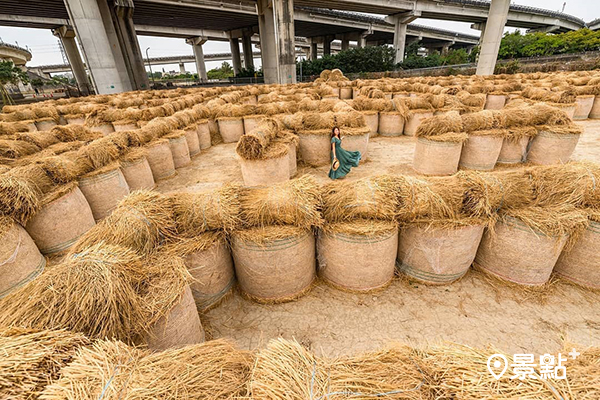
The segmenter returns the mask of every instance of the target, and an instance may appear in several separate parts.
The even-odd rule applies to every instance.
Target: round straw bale
[[[266,150],[261,159],[245,159],[240,156],[240,163],[243,180],[246,186],[259,186],[272,184],[286,181],[290,179],[289,162],[289,148],[286,144],[280,143],[272,143]]]
[[[0,298],[1,298],[23,286],[37,277],[43,270],[46,264],[46,260],[41,254],[32,238],[29,235],[21,226],[8,217],[2,216],[0,219],[0,237],[2,245],[0,247]]]
[[[129,194],[129,187],[121,170],[118,163],[114,163],[103,168],[82,176],[79,180],[79,187],[89,204],[96,221],[103,219],[111,213],[122,198]]]
[[[530,141],[527,156],[527,161],[539,165],[555,164],[568,162],[579,140],[582,129],[574,124],[569,126],[555,126],[551,127],[547,126],[540,129],[535,137]]]
[[[247,134],[257,128],[260,124],[264,117],[263,115],[247,115],[243,117],[244,131]]]
[[[214,230],[221,229],[230,231],[240,225],[240,188],[236,185],[228,184],[217,190],[199,193],[188,193],[186,192],[167,195],[172,205],[178,233],[183,236],[188,237],[194,237],[208,230]]]
[[[57,123],[53,118],[40,118],[35,121],[35,123],[38,131],[49,131],[54,127],[58,124]]]
[[[241,289],[245,295],[256,301],[264,303],[277,303],[294,300],[306,293],[311,287],[316,275],[315,239],[311,231],[291,226],[269,226],[261,228],[253,228],[234,232],[232,236],[232,250],[236,274]]]
[[[424,224],[409,225],[400,229],[397,260],[399,270],[411,278],[429,284],[447,284],[461,278],[468,270],[474,259],[484,231],[484,225],[475,221],[448,221],[440,226],[431,226]]]
[[[200,149],[203,150],[207,149],[211,147],[211,135],[208,120],[201,120],[197,122],[197,133],[199,140]]]
[[[330,155],[331,149],[330,134],[330,130],[319,130],[315,131],[302,131],[298,132],[301,159],[308,165],[315,167],[326,165],[330,163]]]
[[[224,143],[236,143],[244,133],[244,126],[243,121],[241,117],[219,117],[218,120],[218,130],[221,136]]]
[[[402,135],[404,128],[405,121],[405,117],[401,113],[393,111],[383,111],[379,113],[378,130],[379,134],[383,136],[398,136]]]
[[[488,131],[476,131],[470,133],[468,139],[464,142],[460,157],[459,166],[466,169],[479,170],[492,170],[497,161],[502,148],[504,137],[507,131],[501,130],[490,130]]]
[[[148,152],[147,149],[138,149],[128,152],[120,161],[121,169],[126,181],[131,191],[140,190],[150,190],[155,188],[156,186],[150,165],[146,156]]]
[[[404,126],[404,135],[411,136],[415,136],[418,129],[423,120],[429,118],[433,117],[433,111],[423,110],[415,110],[411,111],[406,122]]]
[[[575,238],[581,234],[587,225],[587,219],[584,213],[566,205],[561,207],[529,207],[505,212],[492,231],[487,231],[484,236],[475,261],[477,267],[490,274],[505,280],[520,284],[533,286],[542,285],[547,282],[560,254],[570,235]]]
[[[203,312],[217,304],[231,289],[235,281],[234,269],[231,255],[225,236],[222,231],[210,231],[193,238],[183,238],[170,247],[169,251],[184,258],[185,264],[192,278],[190,285],[191,290],[198,312]]]
[[[426,175],[451,175],[457,172],[461,154],[463,143],[467,138],[467,134],[458,134],[448,133],[443,135],[424,137],[418,137],[416,144],[413,161],[413,168],[419,173]]]
[[[509,128],[506,136],[503,141],[501,150],[496,163],[503,164],[512,164],[524,162],[526,158],[528,145],[531,138],[537,134],[537,130],[532,127],[522,127],[518,128]]]
[[[191,127],[185,128],[185,138],[188,146],[190,158],[200,154],[201,148],[200,150],[199,138],[197,132],[197,130],[195,126]]]
[[[179,301],[172,307],[168,313],[156,321],[145,336],[145,341],[150,350],[159,351],[163,351],[170,348],[177,348],[204,342],[205,338],[205,334],[201,324],[192,293],[190,288],[187,284]]]
[[[600,265],[600,254],[597,250],[600,245],[600,223],[591,219],[587,228],[576,241],[571,249],[564,249],[557,262],[554,270],[561,278],[575,283],[582,286],[600,290],[600,270],[597,265]]]
[[[4,157],[10,159],[15,159],[23,157],[39,152],[42,149],[35,144],[30,142],[20,140],[6,139],[0,139],[0,157]]]
[[[44,149],[54,144],[58,143],[58,140],[54,134],[50,131],[45,131],[43,132],[28,133],[23,133],[17,134],[17,138],[20,140],[26,141],[33,144],[41,149]]]
[[[573,120],[583,120],[587,119],[590,113],[594,103],[595,97],[594,95],[582,95],[576,97],[575,104],[575,110],[573,116]]]
[[[462,125],[464,132],[469,132],[492,129],[494,122],[494,115],[490,110],[471,113],[461,115]]]
[[[169,145],[170,147],[174,165],[176,169],[186,166],[191,162],[190,151],[187,142],[185,132],[181,131],[177,131],[173,133],[164,137],[169,140]]]
[[[489,110],[499,110],[503,108],[506,102],[506,95],[502,94],[487,94],[486,100],[485,102],[484,109]]]
[[[135,130],[139,129],[139,127],[135,121],[127,120],[121,120],[117,121],[113,121],[112,124],[115,132],[117,132]]]
[[[593,105],[588,116],[588,118],[593,119],[599,119],[600,117],[600,95],[596,95],[594,100]]]
[[[155,182],[172,176],[176,173],[173,158],[173,156],[169,142],[167,139],[160,139],[151,143],[147,148],[148,150],[147,159],[151,169]]]
[[[372,137],[377,135],[378,134],[379,122],[379,115],[378,111],[362,111],[363,117],[365,121],[366,126],[369,128],[369,136]]]
[[[39,211],[27,222],[26,229],[42,253],[47,254],[60,253],[71,247],[81,236],[96,224],[90,207],[84,195],[75,183],[72,183],[61,187],[45,196],[42,201]]]
[[[398,243],[398,227],[396,222],[390,221],[362,220],[356,220],[352,222],[329,224],[324,225],[317,239],[317,248],[319,268],[319,276],[327,282],[344,290],[361,291],[371,291],[385,286],[393,280]],[[354,262],[348,263],[349,258]]]

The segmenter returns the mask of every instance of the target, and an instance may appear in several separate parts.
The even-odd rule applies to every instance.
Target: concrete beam
[[[183,39],[195,37],[202,37],[211,40],[228,41],[229,37],[226,31],[220,31],[200,29],[180,28],[174,27],[152,26],[135,24],[136,34],[144,36],[157,36],[162,37],[183,38]]]
[[[510,0],[492,0],[481,46],[481,50],[479,56],[476,73],[478,75],[493,75],[500,45],[506,22],[510,4]]]

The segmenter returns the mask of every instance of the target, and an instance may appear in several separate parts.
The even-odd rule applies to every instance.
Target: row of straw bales
[[[34,398],[53,399],[138,399],[157,398],[188,399],[192,398],[213,399],[239,398],[263,400],[345,398],[430,399],[444,398],[477,399],[487,398],[502,399],[529,398],[595,399],[600,396],[600,375],[598,371],[599,348],[577,348],[581,354],[566,364],[568,378],[563,380],[511,379],[508,373],[497,380],[487,371],[486,362],[489,354],[502,352],[493,348],[480,349],[454,344],[432,345],[419,349],[403,345],[392,345],[373,352],[335,358],[319,356],[294,340],[276,339],[269,341],[265,348],[249,352],[223,339],[154,353],[113,340],[90,340],[81,335],[65,331],[0,329],[0,350],[4,355],[0,362],[3,371],[8,372],[0,382],[0,396],[17,399]],[[563,354],[571,350],[572,344],[564,343]],[[505,355],[511,363],[512,357]]]

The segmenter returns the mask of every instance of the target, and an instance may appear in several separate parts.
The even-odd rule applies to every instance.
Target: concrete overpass
[[[108,93],[117,91],[146,88],[148,84],[143,59],[136,38],[137,34],[183,37],[192,45],[200,76],[205,77],[204,57],[201,45],[207,40],[229,40],[235,70],[241,69],[240,40],[245,53],[249,55],[252,51],[253,36],[258,34],[263,51],[262,58],[266,81],[286,83],[295,81],[295,36],[306,37],[313,59],[321,45],[325,54],[330,53],[332,40],[341,40],[341,49],[348,48],[350,41],[356,41],[358,46],[393,41],[396,52],[396,61],[402,60],[406,43],[416,39],[424,41],[430,40],[441,48],[474,44],[476,37],[466,38],[408,24],[418,18],[442,19],[470,22],[482,30],[482,51],[480,57],[488,72],[495,62],[499,43],[504,25],[550,31],[576,29],[585,25],[582,20],[562,13],[508,4],[510,0],[493,0],[493,3],[475,0],[188,0],[3,0],[0,4],[0,25],[52,28],[63,41],[71,65],[77,64],[78,51],[73,37],[76,30],[84,53],[99,91]],[[80,59],[78,65],[73,69],[78,81],[86,74]],[[367,16],[360,12],[388,15],[385,19]],[[253,63],[253,57],[246,57],[246,68]]]
[[[589,22],[587,25],[589,29],[595,31],[600,30],[600,18],[598,18],[594,20]]]
[[[32,56],[31,52],[24,48],[14,45],[2,42],[0,42],[0,60],[10,60],[17,66],[24,66],[27,62],[31,60]]]

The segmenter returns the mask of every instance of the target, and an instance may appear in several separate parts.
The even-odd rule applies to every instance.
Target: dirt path
[[[583,290],[560,282],[550,286],[545,293],[531,293],[494,282],[477,271],[471,271],[460,281],[451,285],[435,287],[412,283],[406,280],[396,280],[386,289],[375,294],[362,295],[347,293],[319,284],[306,296],[293,303],[266,306],[253,303],[234,293],[203,317],[206,327],[213,336],[234,338],[242,347],[250,349],[264,346],[270,339],[280,336],[297,339],[320,353],[335,355],[352,353],[379,348],[390,342],[406,342],[416,345],[442,341],[452,341],[473,346],[493,345],[512,354],[516,352],[540,354],[559,351],[562,338],[585,345],[600,346],[600,293]],[[235,144],[221,144],[205,151],[193,160],[190,166],[180,170],[176,177],[159,184],[158,191],[195,191],[215,188],[227,181],[241,182],[241,174],[235,153]],[[414,173],[411,167],[414,147],[413,138],[378,138],[371,139],[369,146],[369,160],[351,172],[349,179],[384,173]],[[600,161],[600,121],[583,121],[585,132],[577,147],[573,158]],[[326,183],[328,167],[314,168],[300,165],[298,174],[309,173]]]

